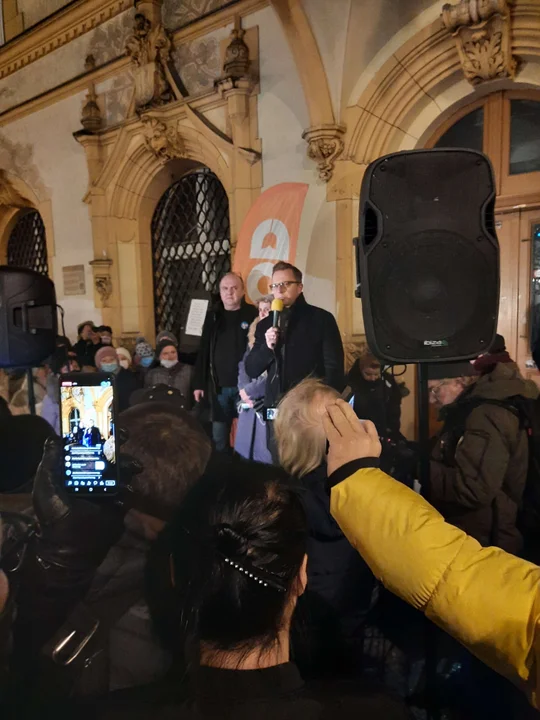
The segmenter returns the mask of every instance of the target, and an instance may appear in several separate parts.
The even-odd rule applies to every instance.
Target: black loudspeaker
[[[56,342],[57,326],[56,297],[54,283],[47,277],[34,271],[10,266],[0,266],[0,367],[31,367],[37,365],[54,352]]]
[[[359,237],[355,242],[358,280],[357,296],[362,297],[364,320],[369,347],[378,357],[392,363],[415,363],[472,359],[488,349],[495,337],[499,302],[499,248],[495,230],[494,212],[496,191],[492,167],[487,157],[481,153],[463,149],[435,149],[396,153],[380,158],[367,168],[363,181],[360,200]]]

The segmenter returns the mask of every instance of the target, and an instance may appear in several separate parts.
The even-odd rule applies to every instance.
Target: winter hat
[[[154,357],[154,351],[151,345],[146,341],[144,337],[139,337],[136,341],[135,351],[135,355],[140,358],[149,357]]]
[[[428,380],[436,380],[455,379],[461,377],[473,377],[478,376],[478,372],[470,362],[456,362],[452,363],[428,364]]]
[[[85,326],[90,326],[94,332],[96,328],[93,322],[94,321],[86,321],[84,322],[79,324],[77,328],[77,332],[79,336],[80,335]]]
[[[96,352],[95,357],[95,364],[98,369],[102,362],[108,358],[118,360],[116,349],[111,346],[106,346],[101,348]]]
[[[505,338],[501,334],[497,334],[494,341],[492,345],[489,349],[489,353],[494,355],[500,353],[506,352]]]
[[[130,352],[127,348],[121,347],[119,347],[115,349],[120,360],[121,359],[127,359],[131,365],[132,359],[132,357]]]
[[[172,340],[168,339],[164,339],[157,345],[156,352],[156,357],[159,358],[161,354],[161,353],[165,348],[173,346],[176,350],[177,349],[177,345]]]
[[[144,403],[153,402],[166,403],[171,405],[178,409],[185,410],[189,410],[187,400],[178,389],[163,384],[159,384],[150,388],[135,390],[130,397],[130,407]]]
[[[156,345],[159,345],[163,340],[167,340],[171,341],[174,346],[178,348],[178,342],[176,336],[172,332],[166,331],[161,331],[157,336],[156,341]]]

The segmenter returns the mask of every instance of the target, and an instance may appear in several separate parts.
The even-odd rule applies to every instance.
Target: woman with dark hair
[[[205,719],[209,718],[247,719],[288,718],[316,720],[320,718],[408,718],[403,706],[382,694],[359,690],[358,683],[328,687],[320,686],[315,693],[307,690],[290,656],[289,636],[294,610],[307,584],[307,527],[304,511],[296,490],[280,469],[244,461],[236,458],[213,463],[185,500],[179,515],[163,542],[169,548],[160,557],[170,559],[174,585],[168,601],[175,614],[166,625],[158,622],[158,628],[171,645],[182,646],[189,671],[189,691],[183,705],[184,713],[173,717]],[[160,611],[158,620],[163,621],[164,613]]]

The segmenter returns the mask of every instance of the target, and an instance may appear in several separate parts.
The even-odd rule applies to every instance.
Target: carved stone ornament
[[[4,169],[0,169],[0,207],[12,207],[21,208],[30,206],[30,202],[21,195],[18,191],[14,189]]]
[[[161,162],[165,163],[175,158],[184,157],[186,153],[184,141],[175,126],[168,126],[161,120],[148,114],[141,117],[143,128],[145,143],[148,148]]]
[[[227,47],[225,53],[223,69],[224,77],[228,78],[237,79],[248,77],[251,63],[249,55],[249,49],[244,40],[245,32],[237,20],[234,28],[231,33],[231,42]]]
[[[108,302],[112,294],[112,281],[110,275],[110,268],[112,264],[112,260],[106,257],[89,262],[94,274],[94,283],[95,289],[99,296],[103,307],[108,307]]]
[[[81,115],[81,123],[84,129],[91,132],[95,132],[101,129],[103,125],[103,120],[100,108],[97,102],[97,96],[94,83],[90,83],[85,104],[83,107]],[[85,69],[88,73],[95,69],[96,65],[93,54],[86,57],[85,65]]]
[[[135,88],[135,107],[137,111],[143,111],[148,108],[163,105],[172,101],[174,97],[172,90],[166,76],[165,69],[170,58],[172,43],[168,34],[161,24],[153,24],[143,13],[136,13],[133,30],[126,42],[126,53],[131,59],[134,66],[133,73]]]
[[[486,81],[503,78],[514,78],[517,66],[516,60],[512,54],[512,44],[510,0],[462,0],[456,5],[445,4],[443,8],[442,17],[445,26],[455,39],[462,67],[466,78],[471,84],[476,85]]]
[[[344,126],[334,125],[325,125],[311,128],[310,128],[303,133],[302,137],[308,144],[308,157],[316,162],[318,166],[318,170],[320,179],[327,182],[332,178],[336,161],[341,154],[344,148],[342,137],[345,131]]]

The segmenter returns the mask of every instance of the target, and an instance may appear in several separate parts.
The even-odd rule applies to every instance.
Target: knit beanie
[[[167,340],[171,341],[174,346],[178,348],[178,342],[176,336],[172,332],[168,331],[161,331],[157,336],[156,341],[156,345],[159,345],[163,340]]]
[[[428,380],[436,380],[455,379],[461,377],[473,377],[479,374],[470,362],[455,362],[451,363],[444,363],[430,364],[428,367]]]
[[[165,348],[173,346],[176,350],[177,349],[177,345],[171,340],[167,339],[163,339],[158,345],[156,349],[156,357],[159,358],[161,354],[161,353]]]
[[[150,357],[154,357],[154,351],[151,345],[146,341],[144,337],[138,337],[136,343],[135,350],[134,354],[139,358]]]
[[[95,364],[98,369],[103,361],[108,358],[118,360],[116,349],[111,346],[106,346],[101,348],[96,352],[95,357]]]
[[[127,348],[121,347],[116,348],[116,350],[117,354],[120,359],[127,359],[130,363],[130,365],[132,361],[132,357],[130,352]]]

